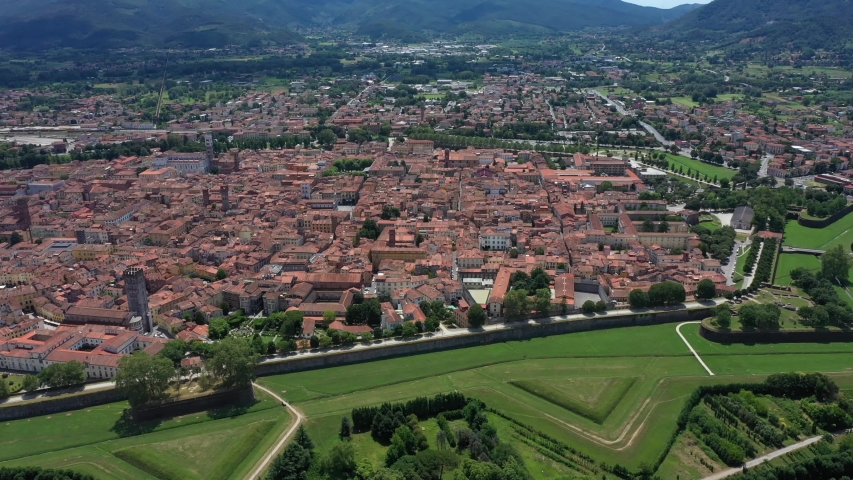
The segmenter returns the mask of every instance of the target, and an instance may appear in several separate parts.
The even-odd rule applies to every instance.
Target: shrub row
[[[731,396],[717,396],[709,397],[706,401],[715,403],[734,415],[748,427],[763,444],[770,446],[780,447],[787,436],[773,427],[766,421],[759,417],[754,409],[730,395]]]
[[[751,245],[744,267],[744,273],[747,274],[751,273],[755,264],[760,246],[762,242],[762,239],[756,237]]]
[[[690,416],[690,421],[688,428],[693,432],[710,447],[722,458],[724,455],[719,452],[707,441],[709,436],[713,435],[721,438],[735,445],[737,445],[743,455],[753,456],[758,452],[747,436],[735,428],[729,427],[719,420],[709,415],[703,406],[698,405],[693,411]]]
[[[570,468],[571,469],[576,470],[580,472],[584,472],[584,467],[573,462],[565,457],[554,452],[545,447],[540,446],[534,441],[522,436],[518,435],[514,438],[519,441],[529,446],[542,455],[554,461]]]
[[[715,434],[711,434],[701,438],[720,458],[725,464],[733,467],[742,465],[745,457],[745,453],[740,446],[721,437]]]
[[[802,374],[798,373],[771,374],[764,383],[758,384],[745,383],[720,385],[702,386],[695,390],[684,405],[677,420],[677,427],[666,446],[653,467],[655,472],[660,467],[678,437],[688,425],[690,415],[694,408],[708,395],[725,395],[743,390],[749,390],[756,394],[766,394],[788,398],[797,399],[806,398],[813,395],[821,399],[838,392],[838,387],[828,377],[819,373]]]
[[[43,469],[39,467],[15,467],[11,468],[5,467],[0,467],[0,480],[94,480],[93,476],[86,474],[82,474],[69,470],[59,470]]]
[[[771,276],[777,248],[777,241],[773,238],[769,238],[764,241],[764,248],[757,267],[753,282],[758,286],[762,283],[769,282]]]

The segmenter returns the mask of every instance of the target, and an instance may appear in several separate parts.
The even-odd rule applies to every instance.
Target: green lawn
[[[0,381],[6,382],[8,389],[10,393],[16,393],[21,389],[23,381],[24,376],[15,374],[9,374],[4,378],[0,378]]]
[[[676,333],[674,324],[595,331],[487,345],[262,378],[257,380],[296,404],[307,416],[307,428],[321,453],[336,443],[342,416],[349,416],[354,407],[401,401],[455,390],[480,399],[508,416],[556,438],[599,461],[635,468],[659,457],[676,428],[676,419],[685,399],[700,385],[760,381],[769,373],[793,371],[820,371],[831,373],[843,390],[853,388],[852,344],[810,344],[726,345],[709,342],[698,335],[698,325],[686,325],[681,331],[717,376],[709,377]],[[120,420],[124,402],[6,423],[0,433],[0,466],[27,465],[70,467],[105,479],[197,478],[243,478],[291,421],[282,406],[264,395],[258,403],[239,417],[215,419],[205,414],[188,415],[141,428],[129,429]],[[578,475],[519,443],[519,449],[536,479],[571,477]],[[590,405],[615,397],[611,411],[597,422],[560,405],[559,395]],[[359,458],[368,458],[378,467],[384,457],[384,449],[362,433],[353,440]],[[552,387],[546,396],[533,394],[509,382],[525,382]],[[438,431],[433,421],[423,421],[422,426],[430,442]],[[508,425],[496,420],[499,429],[508,430]],[[513,439],[509,432],[501,438]]]
[[[707,229],[711,232],[712,232],[718,229],[722,228],[721,223],[718,219],[714,219],[717,221],[703,221],[699,223],[699,226],[703,227]]]
[[[173,478],[188,479],[227,478],[242,479],[271,447],[290,422],[290,417],[282,406],[268,395],[257,392],[258,402],[243,411],[211,411],[177,417],[165,421],[136,425],[123,420],[122,413],[128,404],[122,402],[46,416],[6,422],[0,432],[0,467],[33,465],[55,468],[71,468],[82,473],[88,473],[99,479],[130,479]]]
[[[605,378],[582,379],[568,378],[554,383],[551,379],[546,381],[530,380],[512,381],[510,384],[521,389],[526,392],[588,419],[598,424],[603,424],[628,391],[636,382],[636,377],[612,378]]]
[[[744,269],[749,252],[753,245],[749,245],[743,249],[742,254],[738,256],[736,261],[734,278],[736,281],[736,285],[739,289],[742,284],[744,273]]]
[[[691,108],[698,106],[699,104],[698,102],[694,102],[691,97],[682,96],[684,97],[672,97],[671,99],[673,103],[677,105],[686,107]]]
[[[487,405],[561,440],[600,461],[636,468],[642,461],[656,458],[668,440],[683,402],[697,386],[712,383],[760,381],[769,373],[791,371],[852,372],[846,359],[853,353],[853,344],[731,345],[714,344],[698,336],[698,326],[690,325],[681,329],[717,376],[709,377],[675,333],[675,324],[588,332],[489,345],[299,373],[260,378],[259,382],[276,390],[303,410],[308,417],[310,430],[318,435],[320,443],[329,445],[336,440],[341,417],[349,414],[353,407],[400,401],[441,392],[458,391],[485,401]],[[600,424],[559,404],[572,399],[579,403],[601,394],[607,386],[636,376],[636,383],[630,387]],[[514,386],[511,381],[550,386],[552,391],[543,397]],[[368,445],[363,445],[364,455],[380,459],[384,453]],[[558,395],[561,390],[567,396],[558,404],[546,397]],[[547,478],[541,470],[533,473],[536,478]]]
[[[672,164],[683,167],[683,173],[687,174],[689,168],[693,172],[697,172],[704,176],[706,174],[711,181],[715,176],[720,180],[724,178],[730,179],[738,172],[724,167],[701,162],[701,161],[678,155],[666,154],[667,160]]]
[[[833,246],[840,244],[848,252],[853,241],[853,214],[849,214],[824,228],[818,229],[805,227],[801,225],[794,220],[789,221],[786,226],[783,245],[811,249],[825,250]]]
[[[775,279],[773,282],[776,285],[788,286],[791,282],[790,272],[795,269],[800,267],[812,270],[819,270],[821,266],[819,258],[814,255],[804,254],[782,253],[779,259]]]

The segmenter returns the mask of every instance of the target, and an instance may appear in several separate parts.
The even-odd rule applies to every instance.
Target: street
[[[621,115],[626,116],[634,116],[634,112],[628,112],[620,102],[612,101],[599,91],[594,89],[590,91],[604,100],[607,106],[614,106]],[[672,145],[672,142],[666,140],[654,127],[647,123],[639,120],[639,124],[646,130],[655,137],[655,139],[665,147]]]

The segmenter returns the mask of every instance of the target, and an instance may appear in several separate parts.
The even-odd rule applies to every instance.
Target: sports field
[[[720,180],[724,178],[731,179],[738,171],[723,167],[706,163],[686,157],[678,155],[667,154],[666,156],[668,161],[678,167],[683,167],[683,173],[687,173],[689,168],[694,172],[698,172],[702,175],[707,175],[712,181],[715,176]]]
[[[787,222],[784,237],[783,245],[803,248],[825,250],[833,246],[840,244],[848,252],[853,241],[853,212],[824,228],[817,229],[805,227],[801,225],[794,220]]]
[[[290,422],[288,412],[269,396],[257,391],[258,402],[245,410],[225,410],[197,413],[139,426],[123,421],[122,411],[128,406],[124,402],[4,423],[0,431],[0,466],[39,466],[47,468],[69,468],[104,480],[144,479],[243,479],[271,447]]]
[[[292,401],[307,415],[309,432],[322,446],[335,440],[342,416],[349,415],[353,407],[407,400],[417,396],[430,396],[440,392],[458,391],[481,400],[500,411],[605,462],[634,468],[659,456],[675,428],[675,421],[685,399],[701,384],[762,380],[768,373],[810,370],[840,373],[835,377],[843,385],[853,385],[853,366],[846,361],[853,352],[853,344],[745,345],[716,345],[698,336],[698,325],[686,325],[682,331],[717,376],[709,377],[675,332],[675,324],[588,332],[483,346],[307,372],[261,378],[259,382]],[[380,454],[369,440],[357,443],[357,454],[372,458]],[[529,452],[525,459],[537,462],[543,472],[560,466]]]

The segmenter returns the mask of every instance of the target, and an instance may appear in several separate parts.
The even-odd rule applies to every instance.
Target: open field
[[[719,180],[724,178],[731,179],[738,171],[706,163],[686,157],[678,155],[666,154],[667,160],[672,164],[683,167],[683,173],[687,174],[688,168],[694,172],[698,172],[702,175],[707,175],[711,181],[716,176]]]
[[[122,413],[128,404],[121,402],[53,415],[8,422],[0,430],[0,466],[17,466],[34,465],[53,468],[71,468],[82,473],[88,473],[99,479],[188,479],[229,478],[242,479],[267,451],[290,422],[290,417],[283,407],[267,395],[257,392],[258,402],[246,409],[211,411],[177,417],[162,422],[134,425],[123,419]]]
[[[716,345],[698,336],[698,325],[689,325],[681,330],[717,376],[709,378],[675,333],[675,324],[588,332],[483,346],[307,372],[261,378],[259,382],[277,391],[304,411],[308,418],[308,428],[320,446],[334,444],[341,420],[353,407],[400,401],[443,392],[458,391],[481,400],[506,415],[561,440],[600,461],[637,468],[641,462],[657,459],[676,427],[674,423],[684,401],[697,386],[712,383],[755,382],[774,372],[813,370],[842,373],[836,377],[841,385],[853,385],[853,368],[843,360],[853,354],[853,345],[837,344],[755,345]],[[600,424],[567,408],[566,400],[585,403],[598,394],[603,402],[608,397],[619,397],[612,411]],[[606,387],[633,378],[637,380],[622,396],[605,393]],[[368,458],[381,458],[383,452],[366,441],[356,444]],[[533,394],[516,386],[520,382],[551,387],[550,392]],[[537,478],[551,478],[542,474],[554,465],[537,470],[531,469]],[[561,390],[566,396],[557,399]]]
[[[698,324],[682,327],[682,332],[716,375],[710,378],[677,335],[674,324],[579,333],[488,345],[263,378],[257,380],[297,405],[307,416],[307,428],[322,453],[336,443],[341,417],[350,415],[353,407],[375,405],[453,391],[481,399],[499,412],[553,437],[600,461],[635,468],[660,456],[676,428],[675,421],[685,400],[699,385],[761,381],[769,373],[793,371],[822,371],[831,373],[843,390],[853,388],[853,344],[725,345],[712,343],[698,336]],[[7,423],[0,432],[0,466],[37,465],[48,467],[71,467],[106,479],[197,478],[243,478],[291,421],[284,408],[265,395],[259,395],[259,402],[244,413],[231,417],[194,414],[135,428],[120,420],[124,402]],[[519,441],[518,448],[536,478],[575,477],[580,474]],[[353,441],[359,458],[367,458],[380,465],[385,451],[366,434],[357,434]],[[604,403],[609,412],[596,418],[573,407],[597,408]],[[438,430],[434,421],[421,422],[426,436],[432,442]],[[495,417],[497,428],[508,430],[503,438],[513,438],[509,423]],[[522,382],[535,387],[534,392],[514,386]]]
[[[794,220],[787,222],[784,237],[783,245],[811,249],[825,250],[833,246],[840,244],[844,249],[849,251],[850,246],[853,241],[853,214],[849,214],[824,228],[818,229],[804,227],[800,225]]]
[[[777,268],[774,284],[779,285],[786,286],[791,284],[790,272],[797,268],[806,268],[810,270],[819,270],[821,266],[819,258],[814,255],[803,254],[783,253],[780,257]]]
[[[672,97],[671,99],[674,104],[690,108],[694,107],[699,106],[699,102],[694,102],[691,97],[681,96],[683,97]],[[721,94],[716,96],[713,100],[718,103],[733,100],[742,96],[738,94]]]
[[[583,380],[579,379],[569,379],[565,382],[552,383],[534,380],[526,381],[514,381],[509,383],[531,394],[590,420],[598,424],[604,423],[623,397],[636,382],[637,377],[627,377],[623,378],[592,378]]]

